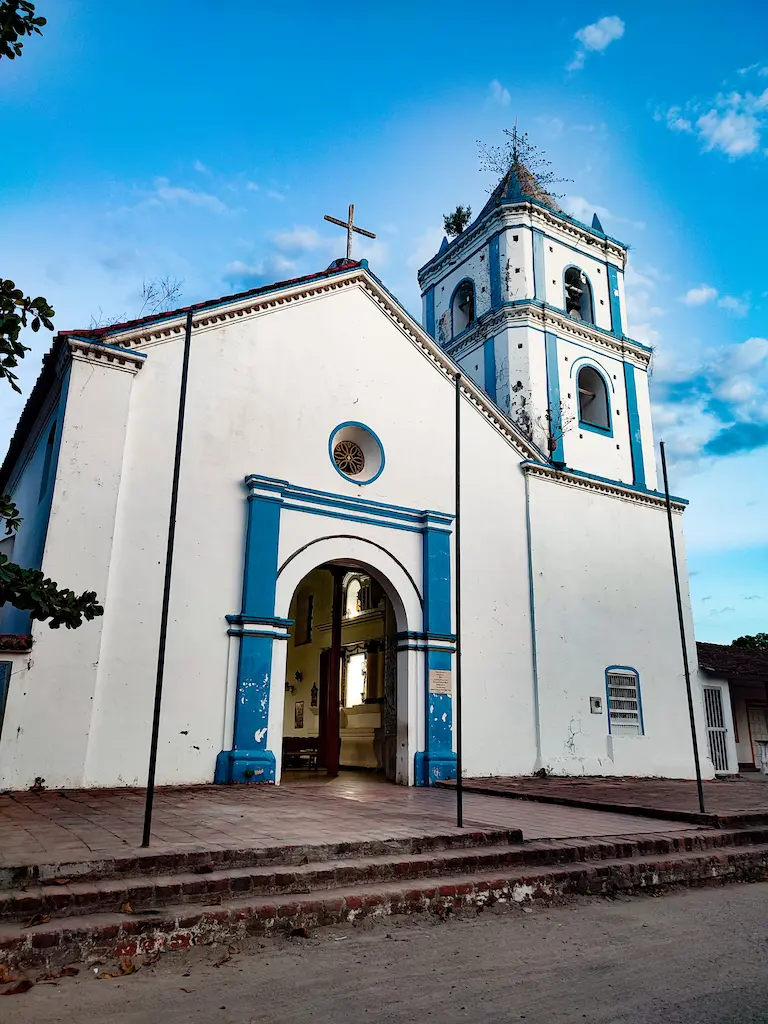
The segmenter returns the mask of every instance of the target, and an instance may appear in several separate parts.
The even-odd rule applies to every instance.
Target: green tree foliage
[[[31,36],[36,33],[41,34],[41,29],[46,23],[46,19],[42,17],[36,17],[34,5],[30,0],[0,0],[0,58],[14,59],[22,54],[24,36]]]
[[[78,596],[73,591],[60,587],[37,570],[22,568],[0,553],[0,605],[7,603],[29,612],[32,619],[47,621],[51,628],[78,628],[82,623],[104,613],[95,593],[88,591]],[[54,310],[43,297],[30,298],[10,280],[0,278],[0,380],[6,380],[15,391],[20,392],[15,369],[28,350],[20,341],[21,329],[28,326],[36,332],[42,327],[52,331]],[[26,0],[0,0],[0,57],[15,58],[21,54],[23,37],[38,33],[47,20],[35,15],[34,5]],[[0,522],[4,521],[6,535],[12,535],[23,522],[19,512],[9,495],[0,495]]]
[[[761,632],[754,635],[745,635],[738,638],[732,642],[731,646],[738,648],[751,650],[768,653],[768,633]]]
[[[471,221],[471,207],[459,205],[451,214],[444,215],[444,229],[447,235],[452,238],[461,234]]]

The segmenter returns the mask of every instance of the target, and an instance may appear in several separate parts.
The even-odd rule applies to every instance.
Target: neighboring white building
[[[657,491],[647,377],[651,351],[628,337],[623,287],[626,248],[599,228],[582,226],[513,174],[502,182],[477,220],[421,270],[425,329],[417,325],[364,263],[338,262],[322,273],[194,306],[157,777],[160,784],[280,780],[284,750],[294,764],[317,744],[326,763],[381,767],[397,782],[416,785],[454,776],[455,382],[457,363],[466,375],[461,392],[462,508],[463,763],[466,776],[532,773],[693,776],[694,768],[664,501]],[[98,592],[106,615],[71,632],[33,623],[31,652],[0,654],[11,668],[0,732],[0,788],[26,788],[40,776],[48,787],[141,785],[145,783],[153,706],[186,309],[103,330],[59,333],[22,416],[0,476],[24,517],[12,555],[70,588]],[[692,667],[696,665],[682,532],[682,500],[673,503]],[[27,615],[6,606],[0,627],[4,634],[30,635]],[[694,707],[704,737],[701,692]]]

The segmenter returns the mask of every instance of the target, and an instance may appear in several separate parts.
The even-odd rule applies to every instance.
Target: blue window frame
[[[579,427],[585,429],[612,436],[612,425],[610,395],[610,389],[602,373],[593,364],[585,363],[579,369],[576,376]]]
[[[640,681],[638,670],[628,666],[613,665],[605,669],[606,685],[606,700],[608,711],[608,730],[611,735],[626,736],[644,736],[644,725]]]

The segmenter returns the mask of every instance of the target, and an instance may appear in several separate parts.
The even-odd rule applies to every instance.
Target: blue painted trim
[[[340,512],[336,512],[318,507],[309,507],[305,505],[285,502],[284,509],[352,522],[417,533],[421,533],[425,530],[423,526],[410,525],[406,523],[377,519]]]
[[[455,642],[457,636],[453,633],[420,632],[416,631],[401,631],[395,634],[395,639],[399,640],[408,639],[420,639],[443,640],[450,642]]]
[[[608,278],[609,296],[609,305],[611,317],[612,332],[620,337],[623,332],[621,312],[621,305],[618,284],[618,268],[608,262],[606,265]]]
[[[264,637],[276,640],[289,640],[291,635],[259,630],[249,630],[243,629],[231,628],[227,630],[227,635],[241,637],[245,636]]]
[[[435,337],[435,287],[431,286],[425,294],[425,328],[428,334],[434,339]]]
[[[572,380],[576,366],[580,369],[582,365],[591,365],[605,376],[605,370],[600,366],[594,362],[595,356],[593,353],[592,358],[588,356],[580,357],[572,362],[569,375]],[[615,386],[612,380],[609,376],[608,381],[611,391],[615,393]],[[623,360],[617,358],[617,361],[623,364]],[[569,338],[568,344],[579,344],[577,343],[571,343]]]
[[[328,447],[330,460],[333,467],[338,474],[349,483],[361,486],[369,485],[379,478],[385,467],[385,454],[383,445],[379,437],[369,426],[358,421],[345,421],[336,426],[329,436]],[[338,432],[347,427],[355,427],[363,430],[374,439],[380,451],[381,463],[379,468],[375,475],[365,480],[356,478],[343,473],[336,464],[333,455],[334,439]]]
[[[630,666],[612,665],[605,668],[606,706],[608,721],[608,731],[611,735],[609,683],[609,673],[613,671],[629,673],[635,674],[636,682],[639,718],[640,724],[640,735],[645,736],[640,675],[638,670]]]
[[[546,284],[544,254],[544,235],[539,229],[532,229],[533,264],[534,290],[534,298],[542,303],[546,301]]]
[[[288,628],[293,625],[295,620],[275,617],[240,614],[225,615],[226,620],[230,623],[237,625],[249,624],[272,625],[285,628]]]
[[[547,384],[548,408],[550,415],[560,417],[561,413],[561,402],[559,380],[559,373],[557,343],[557,336],[549,331],[545,331],[545,353]],[[561,463],[565,462],[563,442],[562,436],[558,436],[555,449],[551,454],[552,461]]]
[[[217,762],[215,782],[275,781],[275,757],[268,747],[268,728],[273,642],[281,638],[272,631],[239,631],[231,631],[233,636],[241,632],[237,676],[233,741],[232,750],[220,752]],[[243,582],[241,621],[262,623],[276,620],[274,614],[277,575],[281,500],[249,493],[247,503],[247,522]],[[285,482],[264,480],[261,487],[274,490]]]
[[[604,371],[596,364],[585,359],[580,367],[575,381],[579,428],[600,434],[607,437],[613,437],[611,398],[611,391],[606,381]],[[582,419],[580,394],[578,389],[579,375],[586,366],[592,368],[599,376],[605,390],[605,399],[608,416],[608,427],[603,427]]]
[[[466,276],[456,284],[451,295],[449,307],[451,318],[451,340],[460,336],[476,324],[477,320],[477,298],[475,284],[473,278]],[[457,335],[455,331],[453,316],[454,299],[459,288],[467,282],[471,283],[473,295],[473,317],[465,328]]]
[[[665,499],[664,493],[641,486],[610,478],[600,476],[568,467],[562,471],[569,475],[600,483],[608,484],[622,488],[629,491],[661,499]],[[530,460],[525,460],[520,463],[521,468],[527,466],[547,466],[547,463]],[[670,501],[686,506],[689,504],[688,500],[670,494]]]
[[[579,320],[575,322],[579,323],[583,323],[589,326],[596,326],[596,310],[595,305],[594,290],[590,280],[585,270],[581,267],[574,264],[570,264],[564,267],[562,275],[562,283],[563,305],[562,310],[568,317],[565,287],[565,275],[569,269],[574,269],[584,276],[588,287],[592,317],[591,321]]]
[[[9,689],[13,663],[11,662],[0,662],[0,739],[2,739],[3,722]]]
[[[642,436],[637,398],[637,393],[635,375],[635,368],[632,364],[624,362],[624,370],[629,432],[634,485],[645,488],[646,482],[642,444]]]
[[[491,308],[495,310],[501,305],[501,279],[500,248],[499,235],[495,234],[489,241],[488,246],[488,253],[490,280]]]
[[[484,370],[484,389],[494,403],[497,401],[496,363],[495,350],[495,340],[492,336],[484,340],[483,348]]]
[[[415,786],[428,786],[440,781],[455,780],[457,776],[457,761],[456,754],[452,752],[444,753],[434,753],[426,751],[415,753]]]

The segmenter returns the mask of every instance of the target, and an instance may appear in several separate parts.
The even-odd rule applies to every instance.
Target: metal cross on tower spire
[[[349,205],[348,219],[346,222],[327,215],[323,216],[325,220],[338,226],[345,228],[347,232],[347,247],[346,256],[347,260],[352,260],[352,239],[353,231],[370,238],[376,238],[375,234],[361,228],[354,224],[354,204]]]

